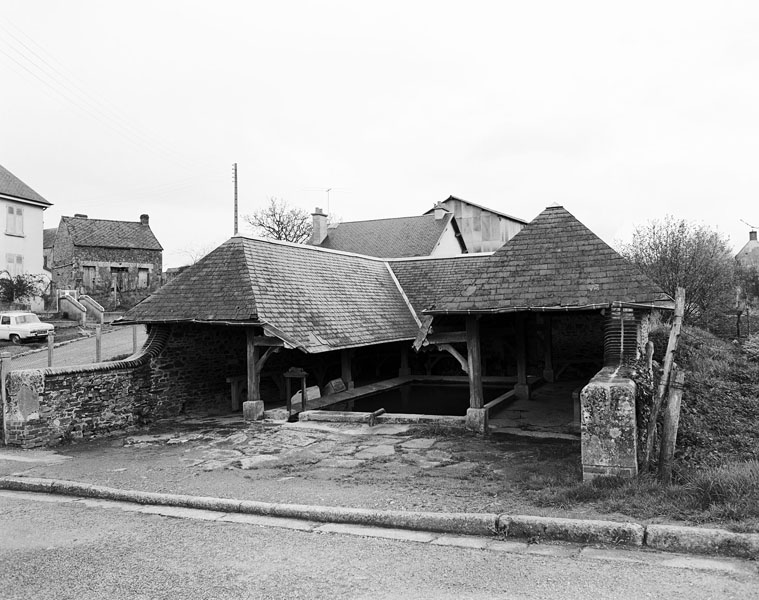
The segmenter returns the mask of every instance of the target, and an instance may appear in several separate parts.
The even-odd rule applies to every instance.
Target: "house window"
[[[83,284],[84,288],[88,290],[93,290],[95,286],[96,282],[96,270],[95,266],[83,266],[82,270],[82,274]]]
[[[149,285],[149,270],[145,268],[138,268],[138,277],[137,288],[147,288]]]
[[[6,234],[22,236],[24,235],[23,226],[23,209],[19,207],[7,206],[7,213]]]
[[[11,276],[22,275],[24,272],[23,255],[15,254],[6,254],[6,269]]]

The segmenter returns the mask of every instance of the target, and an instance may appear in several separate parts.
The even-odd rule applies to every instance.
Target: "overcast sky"
[[[239,163],[240,214],[250,213],[274,195],[307,210],[328,205],[343,221],[420,214],[451,194],[529,220],[550,204],[560,203],[611,245],[628,240],[634,225],[669,214],[709,224],[729,236],[737,252],[749,237],[742,219],[759,226],[759,2],[644,2],[439,2],[304,2],[3,0],[0,15],[0,162],[55,205],[46,211],[45,227],[56,227],[60,216],[83,212],[94,218],[133,220],[148,212],[168,267],[188,263],[188,251],[214,247],[233,234],[232,162]]]

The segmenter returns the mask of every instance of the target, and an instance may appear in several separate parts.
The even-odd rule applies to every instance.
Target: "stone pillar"
[[[583,389],[580,395],[581,409],[581,439],[583,480],[588,481],[599,476],[617,475],[631,478],[637,476],[637,445],[635,404],[636,400],[636,386],[634,381],[614,367],[606,367],[595,376]]]
[[[516,342],[517,362],[517,382],[514,388],[516,398],[520,400],[530,400],[530,391],[527,376],[527,357],[526,328],[525,324],[526,314],[517,313],[515,316]]]

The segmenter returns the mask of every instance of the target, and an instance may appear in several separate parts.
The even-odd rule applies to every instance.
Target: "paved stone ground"
[[[576,442],[487,438],[454,430],[441,431],[405,425],[366,425],[310,423],[275,424],[249,424],[236,417],[228,418],[192,418],[156,423],[148,432],[69,445],[54,453],[42,453],[38,463],[21,462],[22,450],[0,450],[0,474],[23,473],[31,476],[60,478],[138,490],[193,494],[277,502],[304,503],[386,509],[433,510],[472,512],[504,512],[572,516],[568,511],[553,511],[532,506],[519,488],[537,473],[579,473],[579,446]],[[571,513],[581,519],[589,515],[584,508]]]

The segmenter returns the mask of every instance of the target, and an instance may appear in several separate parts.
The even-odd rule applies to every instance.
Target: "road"
[[[96,341],[94,336],[70,342],[54,348],[53,366],[57,367],[87,364],[95,362],[96,356]],[[113,357],[131,354],[133,350],[133,328],[128,326],[122,326],[103,333],[102,338],[102,359],[106,360]],[[47,349],[41,351],[12,358],[12,368],[44,368],[48,366]],[[137,338],[138,348],[142,347],[147,337],[144,326],[137,326]]]
[[[531,554],[469,548],[335,533],[316,532],[227,521],[209,521],[206,511],[184,511],[193,518],[173,518],[135,511],[135,505],[111,504],[99,501],[0,492],[0,597],[19,600],[60,599],[208,599],[397,598],[474,599],[497,598],[524,599],[648,598],[731,599],[759,597],[759,582],[755,564],[741,560],[731,569],[699,566],[699,562],[721,564],[716,559],[694,559],[684,568],[666,554],[606,550],[603,560],[570,547],[552,546],[553,552]],[[282,524],[293,527],[299,522],[286,521]]]

